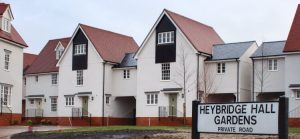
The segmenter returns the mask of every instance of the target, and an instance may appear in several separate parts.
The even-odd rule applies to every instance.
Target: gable
[[[174,25],[166,15],[164,15],[156,27],[155,42],[155,62],[158,63],[165,63],[176,62],[176,28]],[[164,32],[169,32],[172,31],[174,32],[174,43],[162,44],[158,44],[158,34]]]
[[[88,40],[84,34],[81,29],[78,29],[78,30],[72,41],[73,42],[72,45],[72,70],[82,70],[87,69],[88,65],[87,62],[88,64]],[[82,55],[75,55],[75,46],[81,44],[85,44],[86,50],[86,54]]]
[[[286,42],[286,44],[284,48],[283,52],[299,52],[300,50],[300,7],[299,4],[295,15],[294,18],[291,28],[289,33],[288,38]]]

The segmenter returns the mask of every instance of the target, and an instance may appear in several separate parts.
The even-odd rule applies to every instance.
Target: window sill
[[[74,56],[80,56],[85,55],[87,54],[74,54]]]
[[[160,80],[160,82],[170,82],[172,80]]]
[[[10,72],[10,70],[6,69],[2,69],[6,72]]]
[[[83,85],[77,85],[74,87],[83,87]]]
[[[157,43],[158,46],[162,45],[160,46],[167,45],[174,44],[174,42],[170,42],[168,43]]]
[[[123,80],[130,80],[130,78],[123,78]]]
[[[52,84],[52,86],[58,86],[58,84]]]
[[[74,105],[72,106],[66,106],[65,104],[65,107],[74,107]]]
[[[224,75],[226,73],[217,73],[217,75]]]
[[[267,70],[270,72],[277,72],[279,70]],[[300,98],[299,97],[299,99],[300,99]]]
[[[157,106],[157,104],[146,104],[146,106]]]

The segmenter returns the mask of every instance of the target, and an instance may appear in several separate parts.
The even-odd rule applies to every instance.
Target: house
[[[133,124],[135,120],[136,94],[136,74],[137,70],[136,66],[136,62],[133,58],[133,54],[138,48],[138,46],[132,37],[97,28],[82,24],[79,24],[73,34],[62,56],[56,65],[59,67],[59,77],[57,106],[58,114],[58,123],[61,125],[110,125]]]
[[[26,96],[25,94],[26,102],[26,108],[25,115],[27,119],[36,120],[40,120],[38,119],[44,118],[51,121],[52,123],[56,123],[57,119],[57,108],[58,86],[58,81],[59,83],[58,76],[59,76],[58,71],[58,67],[55,66],[57,62],[61,56],[70,39],[71,38],[61,38],[59,39],[49,40],[45,46],[31,65],[25,72],[24,79],[26,83],[25,86]]]
[[[37,55],[28,53],[23,53],[23,79],[22,94],[22,118],[26,117],[25,116],[26,106],[25,108],[26,102],[26,97],[25,99],[26,91],[26,80],[25,75],[24,77],[26,71],[31,65],[34,61],[36,59]]]
[[[22,109],[22,82],[23,74],[22,76],[23,62],[23,49],[27,47],[27,45],[20,35],[14,27],[11,22],[12,22],[14,18],[10,5],[4,3],[0,3],[0,63],[0,121],[0,126],[4,125],[8,125],[12,123],[15,124],[20,123],[21,119]]]
[[[284,46],[285,48],[286,41],[274,41],[272,42],[263,42],[262,44],[251,56],[253,64],[252,75],[252,89],[251,89],[253,93],[252,96],[252,100],[257,101],[274,101],[279,99],[279,97],[284,95],[285,93],[285,76],[286,72],[285,61],[285,55],[283,52]]]
[[[299,111],[300,107],[300,77],[299,79],[300,71],[300,30],[299,32],[300,26],[299,28],[300,20],[300,6],[299,4],[288,36],[285,47],[284,47],[283,51],[285,55],[285,95],[290,98],[289,103],[290,117],[297,116],[299,119],[300,115],[297,111]],[[300,125],[299,121],[298,123],[297,122],[298,126]]]
[[[253,52],[258,48],[256,41],[250,41],[248,42],[242,42],[221,44],[217,44],[213,46],[212,50],[212,57],[205,61],[205,72],[200,73],[200,80],[202,80],[201,87],[208,89],[206,90],[208,97],[206,102],[243,102],[251,100],[251,68],[252,66],[250,57]]]
[[[214,44],[220,44],[224,43],[222,40],[212,27],[208,26],[196,21],[178,14],[165,9],[159,17],[141,45],[135,56],[137,60],[137,83],[136,112],[136,125],[174,125],[191,124],[192,108],[192,100],[200,99],[203,96],[197,97],[203,88],[200,87],[198,81],[198,74],[203,71],[205,60],[211,56],[212,52],[212,48]]]

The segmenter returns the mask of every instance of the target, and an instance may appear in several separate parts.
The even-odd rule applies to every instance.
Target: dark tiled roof
[[[135,52],[138,48],[138,46],[134,39],[132,37],[108,31],[93,27],[81,24],[80,25],[80,26],[86,34],[89,39],[94,46],[101,57],[106,61],[111,62],[120,63],[125,55],[125,53],[131,53]]]
[[[211,54],[212,52],[212,48],[213,44],[220,44],[225,43],[212,27],[208,26],[196,21],[178,14],[165,9],[166,12],[180,29],[184,34],[190,42],[191,42],[195,49],[199,51],[204,53]]]
[[[10,5],[5,3],[0,3],[0,15],[3,15],[6,10]]]
[[[58,67],[56,67],[57,61],[59,60],[56,60],[56,54],[55,49],[60,41],[65,48],[67,43],[70,39],[71,38],[62,38],[60,39],[49,40],[36,59],[28,69],[26,72],[26,74],[32,74],[45,73],[54,72],[58,72]]]
[[[235,59],[240,58],[247,50],[250,47],[255,43],[257,42],[253,41],[249,41],[247,42],[230,43],[224,44],[217,44],[213,46],[213,51],[212,58],[208,60],[218,60]]]
[[[295,15],[294,18],[290,31],[288,37],[285,47],[283,51],[286,52],[293,52],[300,51],[300,6],[299,4]]]
[[[276,41],[272,42],[263,42],[261,46],[253,53],[251,57],[260,57],[265,56],[263,57],[270,56],[278,56],[283,55],[283,50],[286,43],[286,41]]]
[[[123,59],[120,64],[116,65],[115,68],[120,68],[131,67],[135,67],[137,66],[137,62],[135,58],[134,60],[134,57],[135,53],[126,53],[124,58]]]

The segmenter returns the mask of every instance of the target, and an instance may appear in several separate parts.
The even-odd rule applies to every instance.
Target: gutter
[[[240,85],[239,82],[240,78],[239,80],[240,76],[239,78],[240,70],[240,66],[239,68],[240,64],[240,60],[238,59],[236,59],[237,65],[237,95],[236,102],[239,102],[239,97],[240,95],[239,92],[240,94],[239,90],[240,86],[239,88]]]
[[[254,80],[254,71],[255,67],[254,60],[255,59],[251,58],[252,62],[252,101],[255,101],[255,98],[254,87],[255,89],[254,85],[255,81]]]
[[[105,112],[104,108],[105,110],[104,103],[105,89],[105,66],[106,62],[103,62],[103,77],[102,82],[103,80],[102,84],[103,88],[102,89],[102,125],[104,125],[104,121],[105,122],[104,120],[104,115],[105,117],[104,112]]]

